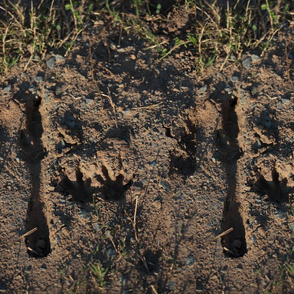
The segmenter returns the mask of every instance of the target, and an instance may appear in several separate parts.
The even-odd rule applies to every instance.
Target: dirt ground
[[[50,52],[45,63],[33,61],[24,73],[26,60],[2,77],[0,92],[0,182],[0,293],[267,293],[294,293],[293,278],[287,269],[293,262],[294,226],[294,211],[292,206],[294,190],[293,144],[294,136],[294,27],[287,27],[279,33],[268,52],[262,57],[258,51],[245,53],[240,62],[228,61],[221,70],[225,60],[220,58],[215,64],[200,75],[191,50],[178,50],[159,62],[158,54],[147,42],[131,33],[125,34],[100,22],[83,33],[74,50],[67,57],[60,52]]]

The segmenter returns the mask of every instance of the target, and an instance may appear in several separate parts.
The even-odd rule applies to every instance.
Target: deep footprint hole
[[[150,250],[146,250],[143,255],[139,263],[139,267],[142,272],[146,274],[150,274],[154,273],[159,270],[159,259],[161,255],[161,251],[157,250],[159,251],[154,252]]]

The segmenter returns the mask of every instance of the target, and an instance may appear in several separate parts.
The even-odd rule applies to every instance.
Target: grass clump
[[[194,9],[196,23],[190,27],[188,33],[181,38],[176,37],[173,42],[173,47],[163,54],[161,58],[164,58],[178,48],[183,47],[194,50],[198,67],[202,69],[210,65],[219,57],[225,57],[225,62],[231,57],[239,60],[244,50],[253,49],[260,49],[261,56],[269,46],[273,38],[283,25],[287,23],[286,19],[290,8],[290,4],[285,2],[279,1],[272,2],[264,1],[245,1],[237,0],[234,5],[228,5],[222,6],[217,4],[217,1],[189,1],[189,9]]]
[[[85,7],[81,6],[80,2],[74,2],[70,1],[62,7],[57,0],[47,1],[43,0],[37,5],[33,5],[32,1],[29,5],[22,5],[20,1],[3,1],[3,5],[0,8],[0,64],[0,68],[2,71],[7,69],[14,65],[24,57],[29,57],[29,61],[36,57],[42,59],[45,57],[48,49],[53,48],[63,48],[68,51],[77,37],[83,29],[83,22]]]
[[[269,294],[278,293],[289,293],[293,291],[294,289],[294,265],[293,261],[294,253],[294,247],[293,245],[287,254],[285,261],[280,264],[274,277],[265,293]]]
[[[150,50],[156,48],[159,54],[159,59],[163,59],[177,51],[189,49],[195,56],[197,68],[201,70],[210,65],[220,57],[225,58],[225,63],[232,57],[239,59],[244,50],[259,48],[261,55],[268,48],[273,38],[279,30],[293,20],[294,3],[290,0],[279,1],[261,0],[251,0],[247,1],[239,0],[228,2],[224,1],[196,0],[186,0],[162,1],[158,0],[98,1],[87,0],[81,1],[67,0],[63,1],[55,0],[42,0],[35,6],[32,2],[26,6],[20,1],[4,0],[0,10],[0,70],[6,70],[14,65],[24,57],[29,57],[29,62],[37,56],[43,60],[49,49],[58,49],[63,48],[66,54],[74,45],[77,38],[86,26],[91,26],[92,22],[103,19],[107,25],[112,22],[114,31],[119,26],[119,36],[124,32],[136,32],[139,37],[148,41]],[[174,15],[179,11],[190,17],[184,27],[174,31],[169,31],[165,29],[174,23]]]

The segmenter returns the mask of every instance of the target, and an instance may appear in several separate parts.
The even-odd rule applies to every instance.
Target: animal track
[[[151,274],[159,269],[159,259],[161,256],[161,251],[158,251],[154,252],[150,250],[145,250],[144,254],[143,254],[139,263],[139,267],[144,274]]]
[[[83,173],[80,171],[79,164],[76,169],[75,176],[76,174],[76,181],[71,181],[66,174],[60,182],[60,186],[64,189],[72,196],[73,200],[80,202],[87,202],[91,200],[92,199],[91,184],[91,179],[89,178],[84,181],[83,180]]]
[[[223,213],[222,228],[223,232],[232,228],[234,229],[223,236],[221,241],[222,243],[225,255],[232,257],[241,257],[247,252],[245,234],[245,230],[240,209],[240,202],[238,198],[238,186],[239,184],[237,179],[238,169],[238,159],[242,156],[242,152],[238,144],[238,136],[239,130],[237,114],[235,108],[238,101],[236,97],[232,97],[226,93],[221,93],[222,97],[225,101],[221,104],[222,124],[222,129],[217,131],[216,138],[216,144],[218,151],[218,157],[223,162],[227,176],[228,189]]]
[[[279,203],[286,202],[289,200],[289,190],[287,187],[287,179],[285,178],[280,181],[279,178],[279,174],[276,169],[275,164],[272,169],[272,181],[267,181],[262,174],[261,174],[255,184],[256,188],[261,192],[265,193],[271,201]]]
[[[171,152],[170,157],[171,161],[170,165],[170,169],[171,173],[178,172],[184,175],[190,175],[194,173],[196,169],[196,124],[188,117],[184,122],[184,129],[177,133],[173,133],[172,129],[169,127],[165,127],[166,131],[166,135],[171,138],[177,139],[180,149],[176,149]]]
[[[102,173],[104,177],[104,179],[101,175],[97,175],[96,178],[101,185],[99,189],[105,198],[105,199],[110,200],[118,200],[122,199],[125,195],[125,192],[129,189],[133,182],[133,180],[132,179],[128,180],[126,184],[124,184],[124,175],[120,174],[116,176],[115,180],[112,180],[107,169],[103,164],[102,166]]]
[[[78,165],[75,172],[76,176],[76,181],[71,181],[66,174],[59,184],[61,188],[71,195],[73,200],[80,202],[87,202],[92,200],[92,194],[96,191],[100,191],[103,195],[106,200],[119,200],[123,198],[125,194],[125,192],[129,189],[133,182],[132,179],[125,183],[123,174],[119,174],[114,180],[112,180],[106,167],[102,164],[102,175],[104,176],[98,175],[95,176],[100,185],[99,187],[91,187],[91,179],[89,178],[84,181],[83,178],[83,174]]]
[[[46,151],[42,144],[42,136],[43,130],[42,121],[42,117],[39,109],[42,102],[41,97],[37,97],[29,92],[25,92],[22,96],[22,98],[25,102],[26,129],[21,131],[20,138],[20,146],[22,150],[22,157],[27,163],[31,176],[31,182],[32,186],[30,199],[28,207],[26,223],[26,231],[30,231],[36,228],[38,229],[26,237],[25,242],[27,246],[28,252],[31,256],[38,257],[45,257],[51,252],[49,234],[49,230],[46,217],[44,201],[42,193],[42,188],[43,184],[41,180],[42,168],[42,160],[46,155]]]

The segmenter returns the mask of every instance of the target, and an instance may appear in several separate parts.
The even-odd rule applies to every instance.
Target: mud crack
[[[224,207],[222,223],[222,232],[229,230],[230,232],[224,235],[221,241],[223,246],[224,254],[230,257],[235,257],[235,258],[243,256],[247,251],[243,218],[241,214],[241,208],[240,201],[238,197],[238,187],[240,183],[238,181],[238,160],[242,155],[242,151],[238,143],[238,138],[239,130],[237,113],[235,108],[238,102],[237,97],[232,97],[226,93],[222,93],[224,101],[221,105],[222,125],[222,129],[217,131],[216,138],[216,143],[218,151],[218,158],[223,162],[227,177],[227,184],[228,186],[226,199]]]
[[[42,144],[42,135],[43,133],[42,118],[39,108],[42,102],[41,97],[36,96],[28,92],[22,95],[25,103],[26,129],[21,131],[20,138],[20,145],[22,152],[22,156],[28,166],[31,177],[31,184],[32,186],[30,200],[28,206],[26,224],[26,232],[36,229],[34,232],[28,235],[25,240],[29,255],[36,257],[46,257],[51,251],[48,225],[46,215],[44,200],[42,196],[43,192],[42,190],[43,184],[41,180],[42,178],[42,160],[46,155],[46,151]]]

